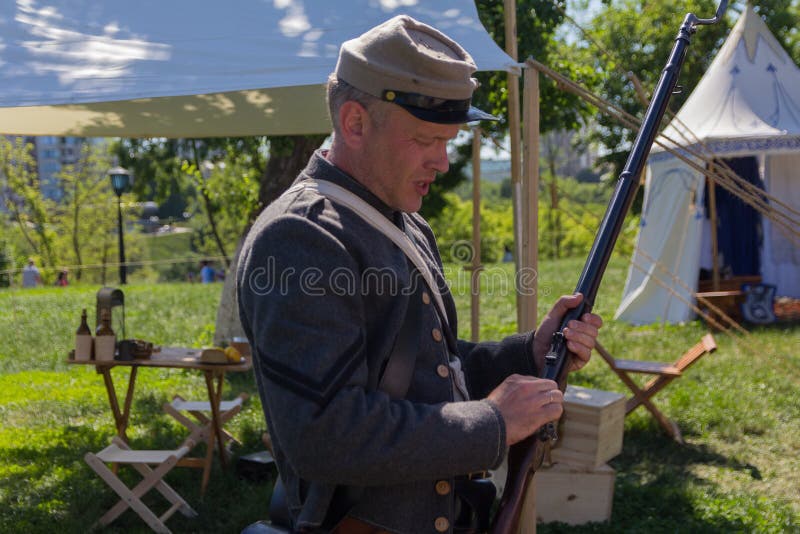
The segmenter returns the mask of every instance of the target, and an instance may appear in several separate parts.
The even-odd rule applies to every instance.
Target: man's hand
[[[570,365],[567,371],[575,371],[583,367],[589,360],[598,335],[598,330],[602,327],[603,321],[599,316],[591,313],[585,313],[580,319],[571,321],[564,330],[564,336],[567,341],[567,348],[576,356],[570,359]],[[553,333],[559,328],[563,317],[567,311],[579,305],[583,299],[583,294],[577,293],[570,296],[562,296],[542,321],[534,336],[533,347],[534,358],[537,369],[541,370],[544,366],[544,357],[550,347]]]
[[[487,399],[495,405],[502,415],[506,428],[506,445],[510,446],[526,438],[546,423],[557,420],[563,412],[563,395],[554,381],[527,376],[517,375],[511,375],[488,395]]]

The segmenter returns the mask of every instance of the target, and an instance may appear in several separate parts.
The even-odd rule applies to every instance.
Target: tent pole
[[[471,293],[471,341],[478,342],[480,329],[480,273],[482,268],[481,261],[480,209],[481,159],[480,155],[481,149],[481,129],[476,127],[472,129],[473,134],[472,155],[473,204],[472,237],[472,265],[468,268],[471,272],[470,283]]]
[[[507,78],[511,174],[513,215],[515,274],[519,273],[524,266],[522,255],[522,202],[523,201],[521,175],[519,75],[515,72],[509,72]],[[504,0],[505,51],[514,61],[518,61],[518,51],[516,27],[516,0]],[[517,317],[517,332],[525,332],[525,327],[523,297],[518,290],[516,299]]]
[[[712,259],[712,287],[713,291],[719,291],[719,287],[720,277],[719,273],[718,252],[717,217],[717,211],[715,185],[715,181],[712,173],[707,174],[708,185],[710,216]],[[711,167],[713,169],[713,163]]]
[[[524,318],[523,331],[534,330],[537,324],[538,284],[538,224],[539,168],[540,115],[539,111],[539,73],[537,69],[528,68],[524,70],[523,99],[523,219],[523,264],[526,271],[521,279],[524,285]]]
[[[539,72],[532,68],[525,68],[523,72],[524,79],[523,92],[523,169],[522,240],[522,274],[518,277],[519,287],[523,291],[517,295],[522,304],[523,313],[522,332],[536,328],[537,318],[538,252],[538,202],[539,166]],[[525,495],[517,534],[536,534],[536,517],[535,484],[529,484]]]
[[[508,72],[508,108],[510,127],[510,138],[512,195],[514,226],[516,281],[522,269],[529,267],[535,270],[537,267],[536,263],[529,265],[523,255],[523,245],[526,241],[523,237],[524,218],[522,202],[526,199],[521,175],[519,74]],[[516,0],[504,0],[505,32],[506,52],[514,61],[518,61],[517,31],[516,24]],[[518,534],[536,534],[535,486],[531,483],[525,496],[519,525]],[[530,296],[523,294],[517,289],[517,330],[522,333],[536,325],[536,310],[535,293],[532,307],[528,303]],[[526,211],[529,218],[532,214],[534,220],[538,220],[537,204]],[[533,320],[525,313],[532,308],[534,313]]]

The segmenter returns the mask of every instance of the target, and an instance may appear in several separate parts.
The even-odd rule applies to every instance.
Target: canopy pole
[[[525,68],[524,73],[523,104],[523,190],[524,194],[523,215],[523,266],[525,270],[521,278],[524,291],[523,298],[523,331],[534,330],[537,324],[538,286],[538,211],[539,189],[539,146],[540,142],[539,73],[537,69]]]
[[[710,225],[711,229],[710,233],[712,252],[712,287],[713,291],[719,291],[720,283],[720,277],[718,257],[718,244],[717,221],[717,211],[715,185],[715,180],[712,173],[707,174],[710,212]],[[712,163],[711,168],[714,170]]]
[[[524,266],[522,250],[523,237],[522,232],[522,205],[523,197],[521,175],[520,122],[519,75],[514,72],[509,72],[507,77],[510,150],[514,239],[515,281],[519,281],[519,273]],[[516,0],[504,0],[505,38],[505,51],[514,61],[518,61],[518,51],[516,25]],[[526,322],[523,317],[523,303],[524,299],[517,288],[516,306],[517,310],[517,332],[524,332]]]
[[[480,191],[481,175],[481,129],[476,127],[472,129],[473,134],[472,149],[473,210],[472,217],[472,263],[468,268],[471,272],[470,281],[471,293],[471,341],[478,342],[480,330],[480,273],[482,269],[481,260],[480,210],[481,195]]]
[[[510,137],[512,196],[514,225],[515,256],[515,282],[517,286],[517,332],[524,332],[535,327],[536,319],[536,294],[533,295],[533,305],[530,304],[530,296],[521,291],[524,287],[520,283],[522,276],[530,267],[536,272],[537,265],[528,263],[529,259],[523,252],[524,245],[527,241],[523,236],[524,220],[531,216],[538,220],[537,205],[524,211],[523,202],[528,198],[521,174],[521,147],[520,138],[521,134],[520,113],[519,75],[509,71],[508,78],[508,108],[510,128],[509,133]],[[514,61],[518,61],[517,30],[516,25],[516,0],[504,0],[505,32],[506,52]],[[519,525],[518,534],[536,534],[536,514],[534,485],[530,484],[524,499],[521,519]],[[534,309],[532,321],[526,310]]]

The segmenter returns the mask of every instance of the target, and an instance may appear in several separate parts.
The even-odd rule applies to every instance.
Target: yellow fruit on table
[[[236,363],[240,362],[242,357],[240,352],[233,346],[229,346],[224,349],[224,353],[228,361],[232,363]]]

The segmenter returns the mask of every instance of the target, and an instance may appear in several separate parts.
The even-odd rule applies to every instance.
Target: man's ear
[[[364,142],[365,128],[370,118],[366,110],[362,105],[355,101],[347,101],[339,108],[339,135],[341,140],[348,146],[352,148],[360,148]]]

